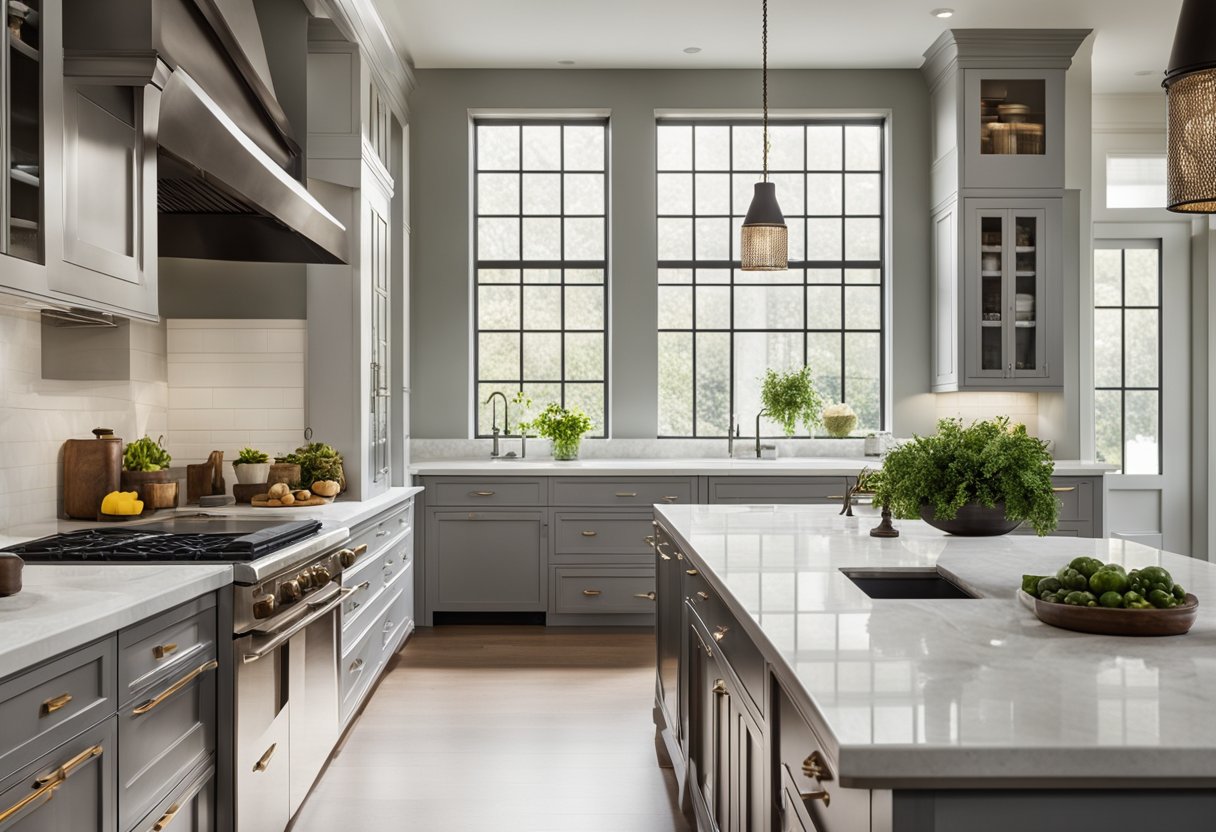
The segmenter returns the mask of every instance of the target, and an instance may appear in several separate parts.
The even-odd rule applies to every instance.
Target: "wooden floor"
[[[401,652],[298,816],[292,832],[361,832],[368,829],[419,832],[686,832],[687,827],[676,806],[673,775],[656,764],[653,721],[654,635],[640,631],[594,631],[532,627],[449,626],[419,630]]]

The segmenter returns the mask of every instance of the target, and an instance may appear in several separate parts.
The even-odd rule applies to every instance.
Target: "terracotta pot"
[[[936,518],[934,506],[922,503],[920,510],[921,517],[932,526],[950,534],[961,536],[997,536],[1007,534],[1019,526],[1022,521],[1013,521],[1005,517],[1005,507],[1003,502],[999,502],[992,508],[976,503],[968,503],[960,507],[955,518],[951,520],[940,520]]]

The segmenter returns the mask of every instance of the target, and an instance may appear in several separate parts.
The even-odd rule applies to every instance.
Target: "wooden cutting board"
[[[300,501],[298,500],[290,505],[269,505],[268,498],[264,495],[258,495],[251,500],[252,507],[269,508],[281,508],[288,509],[300,507],[312,507],[316,506],[327,505],[329,502],[319,497],[313,497],[308,500]]]
[[[122,440],[116,439],[66,440],[63,449],[63,480],[64,512],[71,519],[94,520],[98,511],[103,497],[110,492],[119,490],[122,453]]]

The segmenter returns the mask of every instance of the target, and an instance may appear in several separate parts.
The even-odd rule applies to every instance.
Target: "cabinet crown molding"
[[[925,60],[921,68],[931,89],[939,83],[947,71],[956,67],[961,69],[974,68],[996,69],[1003,68],[1068,69],[1077,50],[1093,30],[1089,29],[946,29],[924,53]]]

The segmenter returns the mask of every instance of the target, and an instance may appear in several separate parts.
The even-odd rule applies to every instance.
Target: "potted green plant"
[[[270,467],[270,456],[262,451],[245,446],[239,453],[238,457],[233,464],[238,483],[250,485],[267,483]]]
[[[593,426],[592,418],[576,407],[566,408],[553,401],[531,420],[519,423],[518,428],[522,434],[532,430],[538,435],[551,440],[554,460],[568,461],[577,459],[582,438]]]
[[[321,442],[311,442],[282,457],[276,457],[276,464],[299,465],[300,471],[297,482],[289,483],[309,490],[314,482],[327,481],[339,483],[339,490],[345,490],[346,484],[341,454],[328,444]]]
[[[822,400],[813,383],[810,366],[804,366],[799,370],[779,373],[771,369],[767,370],[762,381],[761,396],[763,411],[757,415],[757,437],[759,433],[759,421],[761,416],[766,415],[781,425],[786,437],[792,437],[796,433],[798,422],[802,422],[809,433],[820,423]]]
[[[940,419],[936,436],[916,437],[886,454],[882,470],[868,480],[876,505],[886,505],[896,517],[906,519],[919,517],[939,529],[955,535],[989,536],[1008,533],[1025,521],[1041,536],[1050,533],[1057,525],[1059,507],[1052,488],[1053,463],[1045,442],[1028,434],[1024,425],[1012,425],[1006,416],[987,421],[978,421],[965,428],[959,419]]]
[[[144,499],[144,484],[149,483],[170,483],[170,471],[171,457],[161,444],[163,437],[153,441],[148,435],[126,444],[123,454],[123,469],[121,475],[121,487],[123,491],[136,491]]]

